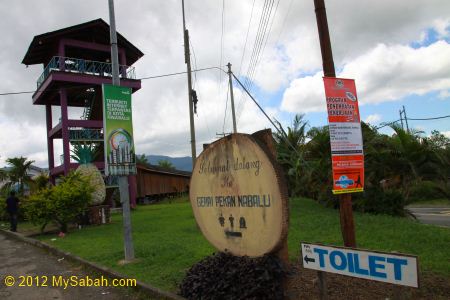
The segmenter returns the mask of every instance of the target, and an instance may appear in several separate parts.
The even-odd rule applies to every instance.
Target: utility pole
[[[404,105],[403,108],[403,113],[404,117],[407,130],[408,134],[409,132],[409,127],[408,123],[407,118],[405,107]]]
[[[407,118],[405,107],[406,106],[402,106],[402,108],[403,109],[399,110],[400,116],[401,125],[403,130],[404,130],[404,125],[403,120],[405,121],[406,129],[409,134],[409,127],[408,123]]]
[[[185,21],[184,0],[182,0],[182,4],[183,26],[184,46],[185,56],[185,62],[187,65],[188,89],[189,106],[190,124],[191,143],[192,161],[192,165],[194,169],[196,158],[196,146],[195,135],[194,114],[193,109],[192,88],[191,65],[190,61],[189,38],[189,33],[186,28]]]
[[[236,117],[235,114],[234,97],[232,81],[231,63],[230,63],[227,64],[228,69],[229,81],[230,92],[231,104],[232,113],[233,127],[233,133],[237,133]]]
[[[134,259],[134,249],[132,235],[131,217],[128,184],[128,177],[121,175],[118,179],[121,203],[122,205],[123,225],[124,235],[124,245],[125,261],[130,261]],[[110,30],[111,55],[112,69],[112,84],[120,87],[119,69],[118,56],[117,37],[115,21],[114,0],[108,0],[109,4]]]
[[[319,35],[323,66],[324,76],[327,77],[336,77],[331,46],[324,0],[314,0],[315,11]],[[356,243],[354,221],[352,207],[352,199],[351,194],[347,193],[345,194],[340,194],[339,198],[340,210],[340,217],[341,229],[344,241],[344,245],[347,247],[356,247]]]
[[[401,114],[403,114],[402,110],[399,110],[400,118],[401,125],[403,130],[404,130],[403,115]]]

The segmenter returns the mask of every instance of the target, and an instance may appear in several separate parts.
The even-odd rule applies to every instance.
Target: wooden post
[[[317,272],[318,278],[319,297],[322,300],[326,300],[328,299],[327,286],[327,276],[325,272],[319,271]]]
[[[315,10],[320,42],[323,65],[324,77],[336,77],[329,33],[325,5],[324,0],[314,0]],[[340,216],[341,228],[345,247],[356,247],[356,242],[352,208],[352,201],[351,194],[342,194],[339,196],[340,212]]]
[[[340,208],[340,218],[341,230],[345,247],[351,247],[355,248],[356,246],[355,230],[353,214],[352,207],[352,199],[351,194],[342,194],[339,196]]]

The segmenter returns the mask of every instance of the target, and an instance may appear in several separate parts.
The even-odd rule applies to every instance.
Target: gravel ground
[[[423,274],[419,277],[420,287],[419,289],[372,281],[335,274],[327,273],[326,275],[328,287],[328,298],[331,299],[419,299],[450,299],[450,278],[448,278],[427,273]],[[306,269],[305,270],[300,262],[293,266],[292,272],[288,279],[287,286],[287,299],[319,299],[319,292],[317,271]]]

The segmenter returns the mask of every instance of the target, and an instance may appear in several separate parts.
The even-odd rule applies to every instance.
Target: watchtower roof
[[[110,44],[110,27],[103,19],[99,18],[88,22],[68,27],[38,35],[34,37],[23,59],[22,63],[26,65],[40,64],[41,63],[45,64],[50,54],[54,54],[54,53],[60,39],[65,38],[78,40],[86,42],[93,42],[101,44]],[[140,50],[125,38],[121,34],[117,32],[117,36],[118,46],[125,49],[127,64],[131,65],[144,55]]]

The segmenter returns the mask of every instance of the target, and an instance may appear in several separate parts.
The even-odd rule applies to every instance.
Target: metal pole
[[[119,186],[120,196],[122,207],[123,222],[124,240],[124,247],[125,261],[129,261],[135,259],[134,253],[134,249],[132,235],[131,219],[130,208],[129,193],[128,184],[128,176],[119,176],[118,180]],[[113,0],[108,0],[109,4],[110,30],[111,53],[112,71],[112,84],[115,85],[120,86],[119,70],[118,57],[117,38],[115,21],[114,4]]]
[[[336,77],[332,53],[325,6],[324,0],[314,0],[315,11],[319,35],[321,50],[323,65],[324,76],[329,77]],[[353,219],[352,202],[351,194],[342,194],[339,196],[340,210],[340,214],[341,228],[345,246],[350,247],[356,247],[356,243],[354,223]]]
[[[230,63],[227,64],[228,69],[229,81],[230,92],[231,104],[232,113],[233,127],[233,133],[237,133],[236,117],[235,114],[234,97],[232,81],[231,63]]]
[[[190,122],[191,145],[192,161],[192,166],[194,169],[196,158],[196,146],[195,133],[194,114],[193,110],[192,91],[191,63],[190,62],[189,38],[189,33],[187,29],[186,30],[185,19],[184,4],[184,0],[182,0],[182,4],[183,26],[184,42],[185,58],[185,62],[187,65],[188,89],[189,108]]]
[[[402,114],[402,110],[399,110],[400,118],[402,129],[403,131],[404,129],[403,118]]]
[[[110,34],[111,52],[112,74],[112,84],[115,85],[120,86],[119,69],[118,56],[117,37],[115,19],[114,4],[114,0],[108,0],[109,4],[110,29]]]
[[[403,112],[405,120],[406,127],[407,129],[408,134],[409,132],[409,127],[407,119],[406,111],[404,105],[403,108]]]

